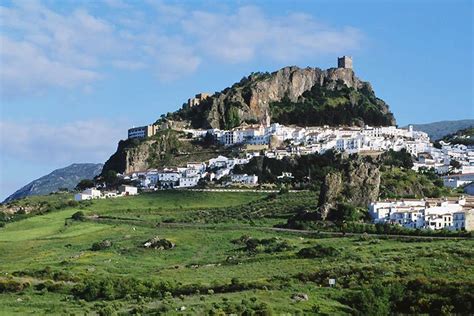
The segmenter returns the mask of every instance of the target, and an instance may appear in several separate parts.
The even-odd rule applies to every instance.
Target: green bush
[[[293,247],[285,240],[281,240],[277,237],[265,239],[255,239],[250,237],[245,240],[244,238],[248,236],[242,236],[241,239],[244,239],[245,246],[244,249],[249,252],[254,253],[262,253],[260,252],[270,253],[281,252],[291,250]]]
[[[337,256],[340,252],[339,250],[331,246],[327,246],[319,244],[309,248],[304,248],[302,249],[297,253],[298,257],[303,258],[315,258],[328,257]]]
[[[28,282],[24,281],[19,281],[8,279],[0,279],[0,293],[16,292],[20,292],[30,287],[32,285]]]
[[[98,251],[107,249],[111,247],[112,246],[112,242],[109,240],[102,240],[104,241],[97,242],[92,245],[91,250],[94,251]]]
[[[79,221],[83,221],[85,219],[85,215],[84,212],[80,211],[76,212],[70,217],[74,220]]]

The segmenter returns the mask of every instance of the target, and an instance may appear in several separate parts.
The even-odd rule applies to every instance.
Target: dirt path
[[[130,218],[112,217],[107,216],[107,217],[96,216],[94,217],[88,217],[88,219],[93,221],[116,222],[131,224],[136,224],[140,226],[157,227],[180,228],[188,228],[211,229],[215,230],[218,229],[247,229],[251,228],[256,230],[288,233],[308,235],[320,235],[344,237],[364,236],[367,235],[380,238],[402,239],[423,239],[430,240],[434,239],[445,240],[454,240],[458,239],[460,240],[473,239],[472,237],[438,236],[423,236],[405,235],[383,234],[353,233],[347,233],[328,231],[304,230],[286,228],[240,225],[218,226],[211,224],[181,223],[161,223],[155,224],[145,220]]]

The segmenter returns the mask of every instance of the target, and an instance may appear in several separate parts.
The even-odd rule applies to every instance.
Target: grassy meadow
[[[128,314],[154,315],[235,314],[249,315],[296,314],[345,315],[379,315],[388,309],[408,313],[434,311],[439,314],[457,312],[468,314],[472,310],[474,275],[474,241],[470,239],[427,239],[377,238],[367,235],[345,237],[270,230],[275,224],[284,223],[298,209],[312,209],[317,199],[312,192],[273,195],[258,193],[161,191],[133,197],[90,201],[49,211],[6,224],[0,231],[0,315],[28,314],[35,315],[105,315]],[[146,240],[157,236],[175,244],[175,248],[163,250],[142,247]],[[111,246],[97,251],[91,249],[92,245],[103,240],[111,241]],[[82,220],[70,219],[79,210],[86,215]],[[328,287],[329,278],[336,278],[336,286]],[[51,203],[57,196],[44,197]]]

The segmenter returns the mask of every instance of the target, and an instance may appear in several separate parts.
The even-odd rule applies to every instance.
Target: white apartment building
[[[406,228],[410,228],[429,229],[436,230],[440,229],[457,230],[469,228],[473,228],[470,224],[466,222],[466,218],[470,221],[471,217],[465,215],[472,213],[474,209],[474,205],[466,203],[466,198],[462,197],[458,199],[422,199],[418,200],[414,199],[404,200],[390,200],[374,202],[369,205],[369,214],[372,216],[374,223],[387,223],[400,225]]]
[[[183,188],[196,186],[198,183],[201,177],[198,175],[194,175],[196,176],[187,176],[179,178],[179,188]]]
[[[144,138],[149,137],[155,135],[159,128],[159,126],[155,125],[146,125],[148,126],[134,127],[129,129],[128,132],[128,138],[131,139]]]
[[[236,183],[238,183],[250,185],[254,185],[258,184],[258,176],[254,175],[240,174],[232,174],[231,177],[231,182]]]

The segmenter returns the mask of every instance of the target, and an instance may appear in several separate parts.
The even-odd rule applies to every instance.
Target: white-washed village
[[[350,154],[371,155],[391,150],[396,151],[404,150],[411,154],[414,159],[413,170],[432,169],[443,178],[444,185],[451,188],[466,186],[466,194],[473,193],[470,183],[474,184],[474,149],[467,146],[441,142],[435,147],[426,133],[414,130],[411,125],[404,129],[393,126],[385,127],[312,127],[286,126],[277,123],[269,124],[246,124],[230,130],[181,128],[177,130],[196,140],[209,137],[224,147],[235,147],[242,151],[239,157],[227,157],[220,155],[205,162],[187,162],[185,166],[144,170],[127,174],[117,174],[122,179],[135,183],[135,186],[121,186],[118,192],[102,192],[97,189],[89,189],[76,195],[76,201],[97,198],[107,198],[137,194],[137,188],[144,190],[175,189],[191,188],[196,186],[202,181],[211,182],[220,180],[221,187],[237,186],[257,187],[259,183],[258,176],[251,174],[240,174],[233,171],[235,166],[247,164],[253,157],[260,156],[277,159],[325,152],[331,150]],[[468,196],[459,198],[383,200],[372,202],[369,206],[369,212],[375,223],[392,223],[408,228],[446,229],[455,230],[471,230],[474,226],[474,200]],[[128,139],[145,139],[154,136],[159,130],[157,125],[129,128]],[[293,174],[285,172],[277,178],[291,178]],[[197,106],[200,100],[190,99],[189,106]],[[200,94],[195,97],[207,96],[207,94]]]

